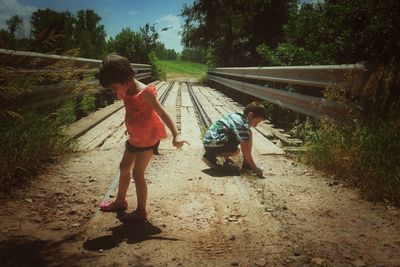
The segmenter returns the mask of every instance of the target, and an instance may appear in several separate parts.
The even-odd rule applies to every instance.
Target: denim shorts
[[[149,150],[157,151],[157,149],[159,145],[160,141],[159,141],[155,144],[151,146],[145,147],[137,147],[130,144],[128,140],[125,142],[125,146],[128,151],[133,153],[140,152],[144,151]]]

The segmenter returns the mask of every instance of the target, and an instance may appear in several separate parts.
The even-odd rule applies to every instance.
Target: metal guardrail
[[[281,89],[274,88],[277,83],[288,85],[306,86],[314,90],[320,91],[325,89],[329,86],[347,86],[358,87],[362,86],[367,70],[364,64],[355,64],[351,65],[334,65],[312,66],[269,67],[220,68],[213,68],[208,70],[208,80],[216,82],[229,87],[233,89],[256,97],[309,116],[317,118],[324,116],[329,116],[335,118],[339,118],[355,110],[354,105],[334,101],[319,97],[289,91]],[[263,83],[266,85],[259,85]]]
[[[95,67],[99,67],[102,62],[102,60],[91,59],[78,57],[67,56],[47,54],[25,51],[20,51],[5,49],[0,49],[0,55],[5,55],[9,57],[14,63],[16,58],[36,58],[54,60],[67,60],[88,65]],[[131,63],[131,65],[136,71],[140,72],[144,72],[148,75],[151,75],[151,65],[145,64]],[[96,71],[96,69],[91,69],[87,71]],[[5,58],[2,58],[2,61],[5,61]],[[5,62],[1,63],[4,64]]]
[[[1,76],[4,78],[10,75],[20,75],[39,74],[46,75],[46,73],[69,72],[77,73],[76,80],[61,80],[55,83],[46,84],[46,82],[27,88],[16,98],[9,100],[2,104],[2,108],[13,107],[19,107],[20,111],[39,108],[52,103],[62,102],[72,98],[76,98],[77,103],[82,100],[83,95],[88,93],[95,94],[96,100],[96,108],[100,107],[99,100],[105,98],[110,105],[113,101],[112,94],[105,92],[105,88],[99,88],[99,84],[95,79],[94,74],[98,69],[102,61],[93,59],[56,55],[45,54],[33,52],[19,51],[4,49],[0,49],[0,64],[5,67]],[[136,79],[141,80],[151,77],[151,65],[132,63],[131,65],[134,69],[136,73]],[[87,89],[76,90],[76,87],[89,88]],[[53,67],[61,62],[61,66]],[[64,68],[63,63],[67,63]],[[80,117],[81,113],[76,115]]]

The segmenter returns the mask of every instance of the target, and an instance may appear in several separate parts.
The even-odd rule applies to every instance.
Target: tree
[[[298,47],[304,48],[305,50],[315,54],[315,64],[330,64],[353,63],[366,60],[389,62],[394,59],[399,61],[400,55],[400,34],[400,2],[395,0],[379,1],[370,1],[356,0],[352,1],[340,0],[326,0],[325,2],[317,4],[306,4],[301,6],[301,8],[293,12],[285,28],[286,37],[286,41]]]
[[[137,32],[132,31],[130,28],[124,28],[121,32],[116,35],[114,39],[112,37],[108,43],[108,52],[116,52],[125,57],[131,62],[142,63],[149,63],[149,58],[147,52],[146,42],[145,41],[142,34]]]
[[[148,56],[150,52],[154,50],[156,46],[157,38],[158,40],[159,36],[158,32],[156,32],[154,23],[151,27],[149,23],[146,23],[144,27],[140,27],[139,32],[143,41],[144,41],[145,45],[145,49],[144,53]]]
[[[15,38],[10,33],[10,32],[4,29],[0,29],[0,48],[11,49],[13,48],[13,45],[15,41]]]
[[[74,28],[74,40],[76,47],[80,49],[80,56],[84,57],[93,58],[100,58],[104,54],[105,40],[106,34],[103,25],[99,25],[100,20],[101,22],[101,17],[96,14],[93,10],[81,10],[76,13],[76,22]]]
[[[197,47],[193,47],[195,48],[184,48],[182,52],[181,53],[181,60],[187,61],[200,63],[205,64],[207,60],[206,54],[206,50],[203,48]]]
[[[156,57],[162,60],[176,60],[178,56],[177,52],[175,50],[171,49],[166,49],[165,45],[163,43],[159,42],[157,42],[154,50]]]
[[[32,31],[32,35],[36,42],[32,50],[43,52],[48,52],[53,51],[59,53],[61,53],[73,48],[74,48],[73,33],[74,29],[75,19],[69,12],[58,12],[48,9],[37,9],[32,15],[31,19]]]
[[[256,51],[257,46],[264,43],[275,47],[279,41],[283,39],[283,32],[282,28],[288,18],[289,11],[296,6],[298,0],[222,0],[218,1],[206,0],[195,0],[191,6],[185,5],[182,10],[181,16],[185,17],[184,29],[182,35],[182,41],[185,46],[189,48],[198,46],[212,52],[213,63],[219,66],[232,66],[257,65],[260,59],[259,55]]]
[[[16,36],[15,34],[17,30],[22,30],[23,24],[23,18],[17,15],[15,15],[6,21],[6,25],[7,24],[10,34],[16,38]]]

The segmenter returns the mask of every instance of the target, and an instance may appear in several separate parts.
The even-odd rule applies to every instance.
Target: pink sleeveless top
[[[156,88],[152,85],[145,88],[134,95],[127,94],[119,97],[123,100],[126,111],[125,118],[125,123],[129,137],[129,143],[137,147],[148,147],[153,145],[167,136],[164,124],[163,122],[154,109],[144,100],[143,95],[145,93],[150,93],[157,96]]]

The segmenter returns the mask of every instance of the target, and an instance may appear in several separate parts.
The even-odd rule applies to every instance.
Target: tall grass
[[[42,70],[38,72],[17,72],[11,67],[0,65],[0,192],[11,193],[23,183],[39,173],[44,167],[53,162],[66,152],[74,149],[75,142],[62,131],[63,127],[75,121],[75,95],[86,90],[94,92],[94,89],[82,83],[85,79],[81,74],[74,72],[75,66],[70,62],[56,62],[52,64],[47,64],[45,68],[41,68],[43,61],[39,59],[22,58],[21,61],[32,67],[36,67]],[[30,94],[42,86],[59,84],[65,82],[71,82],[74,86],[61,91],[47,90],[37,94]],[[87,114],[94,110],[94,95],[85,93],[81,104],[82,111]]]
[[[341,97],[335,99],[345,100],[358,103],[363,108],[363,112],[357,117],[347,118],[340,122],[336,122],[326,119],[317,121],[309,119],[297,132],[305,139],[305,145],[309,148],[301,158],[305,161],[359,187],[361,192],[367,199],[377,201],[388,201],[400,206],[400,112],[399,108],[400,102],[399,96],[400,88],[399,76],[393,73],[398,73],[395,68],[378,68],[362,89],[347,91],[341,90],[347,98]]]
[[[302,158],[303,160],[360,188],[362,193],[367,199],[381,201],[392,201],[398,205],[400,204],[400,118],[399,114],[393,114],[390,118],[370,120],[368,123],[362,123],[358,121],[354,121],[339,125],[326,122],[308,122],[304,128],[305,144],[308,148]]]
[[[14,119],[2,120],[0,124],[0,141],[1,145],[0,154],[0,190],[8,193],[12,193],[14,189],[28,177],[35,175],[49,163],[54,162],[57,157],[73,148],[73,141],[60,130],[60,120],[57,114],[46,116],[30,112],[22,114],[20,119]]]
[[[58,158],[75,149],[76,145],[76,140],[74,140],[63,131],[64,126],[76,121],[75,110],[75,100],[71,99],[60,105],[55,110],[35,111],[20,113],[14,112],[15,116],[4,116],[0,123],[0,164],[0,191],[10,194],[12,194],[14,190],[39,173],[50,163],[56,162]],[[85,95],[81,104],[83,112],[87,114],[94,111],[94,96],[90,95]]]

